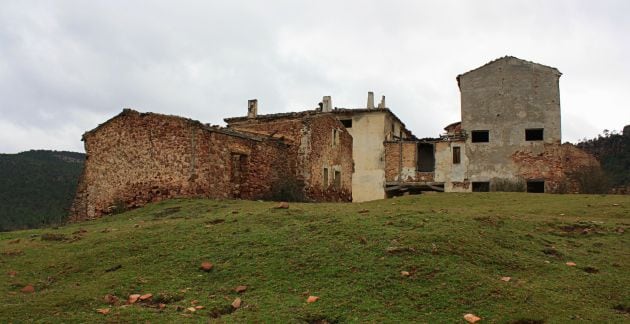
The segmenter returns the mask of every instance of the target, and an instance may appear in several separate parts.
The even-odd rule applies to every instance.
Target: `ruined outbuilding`
[[[299,191],[305,200],[318,201],[351,201],[351,183],[352,139],[339,121],[331,116],[307,116],[294,120],[294,137],[283,137],[253,132],[240,132],[233,129],[210,126],[187,118],[151,113],[142,113],[126,108],[122,113],[83,135],[86,152],[85,166],[71,211],[71,220],[96,218],[120,208],[124,209],[138,207],[150,202],[177,197],[197,197],[253,199],[272,199],[284,190]],[[320,177],[313,178],[314,171],[323,170],[327,165],[331,165],[331,182],[327,184],[319,183]],[[347,174],[338,175],[335,170],[339,170]],[[324,150],[326,146],[332,147],[329,151]]]

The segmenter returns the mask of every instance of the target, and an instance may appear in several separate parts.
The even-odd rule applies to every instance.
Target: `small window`
[[[534,193],[544,193],[545,191],[545,185],[544,181],[540,180],[529,180],[531,181],[527,181],[527,192]]]
[[[343,119],[345,120],[340,120],[342,124],[343,124],[345,128],[352,128],[352,119]]]
[[[339,171],[334,171],[334,186],[336,189],[340,189],[341,187],[341,172]]]
[[[525,132],[525,140],[528,141],[542,141],[544,136],[544,133],[542,128],[537,128],[539,129],[526,129]]]
[[[461,151],[460,147],[453,147],[453,164],[460,164],[461,162]]]
[[[476,130],[471,132],[471,139],[473,143],[476,143],[489,142],[489,131],[487,130]]]
[[[323,185],[324,189],[327,189],[329,185],[328,168],[324,168],[323,171]]]
[[[489,192],[490,187],[490,183],[488,182],[472,182],[472,191],[475,192]]]
[[[332,136],[332,145],[333,147],[338,145],[339,141],[339,130],[337,129],[333,129]]]

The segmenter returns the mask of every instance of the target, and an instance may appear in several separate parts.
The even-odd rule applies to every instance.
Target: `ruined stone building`
[[[176,197],[194,197],[260,199],[272,199],[275,190],[282,190],[286,187],[302,191],[305,199],[316,201],[351,201],[352,138],[341,123],[330,115],[305,115],[298,118],[287,118],[282,126],[287,130],[283,135],[252,131],[248,132],[211,126],[185,118],[152,113],[141,113],[126,108],[123,112],[83,135],[86,153],[85,165],[71,211],[71,220],[96,218],[111,212],[116,208],[131,208],[141,206],[149,202]],[[329,182],[324,181],[319,173],[329,168]]]
[[[456,192],[513,190],[516,186],[531,192],[573,192],[578,190],[573,174],[599,165],[595,158],[570,144],[561,144],[559,81],[561,74],[557,69],[512,57],[503,57],[457,77],[461,98],[461,122],[449,124],[438,138],[417,139],[385,104],[385,96],[376,107],[373,93],[369,92],[366,106],[358,108],[333,108],[331,96],[325,96],[319,106],[307,111],[273,114],[258,114],[258,100],[249,100],[247,116],[226,118],[227,127],[212,126],[181,117],[139,112],[127,109],[83,136],[87,158],[72,210],[72,219],[97,218],[117,207],[134,207],[165,198],[194,196],[215,198],[270,199],[283,190],[295,191],[309,201],[368,201],[395,195],[429,190]]]
[[[507,56],[496,60],[458,76],[457,80],[461,94],[461,113],[462,121],[448,125],[445,134],[436,139],[387,141],[387,192],[396,193],[407,190],[425,190],[430,188],[442,191],[491,191],[509,189],[522,185],[524,190],[531,192],[573,192],[579,189],[572,176],[581,170],[599,166],[598,162],[590,155],[570,144],[561,144],[559,81],[561,73],[555,68]]]

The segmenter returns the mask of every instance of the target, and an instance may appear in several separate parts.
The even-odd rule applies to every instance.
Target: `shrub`
[[[273,183],[270,193],[264,198],[267,200],[277,201],[298,202],[304,202],[306,199],[304,191],[304,182],[297,179],[294,177],[290,176],[288,177],[280,178]]]
[[[610,181],[606,175],[601,168],[597,167],[589,167],[581,170],[572,174],[571,177],[575,181],[577,182],[580,193],[591,194],[604,194],[609,192],[611,188]]]

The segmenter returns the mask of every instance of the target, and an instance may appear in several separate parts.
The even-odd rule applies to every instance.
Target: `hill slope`
[[[604,131],[604,136],[599,135],[596,139],[584,140],[576,145],[594,155],[601,163],[602,168],[607,176],[610,183],[613,187],[626,187],[630,186],[630,124],[624,128],[623,133],[619,134],[615,132]]]
[[[240,322],[461,322],[465,313],[474,313],[488,322],[565,322],[576,319],[604,322],[630,321],[630,299],[630,197],[508,193],[446,194],[407,197],[359,204],[291,204],[290,209],[274,209],[275,203],[243,201],[170,200],[99,220],[57,228],[0,233],[0,272],[5,278],[0,287],[0,317],[9,321],[86,322],[104,321],[151,322],[205,321],[212,319]],[[125,301],[130,294],[153,293],[152,299],[132,305],[108,304],[103,297],[109,293]],[[203,260],[214,262],[214,270],[204,273],[198,267]],[[240,308],[235,310],[230,305],[237,296],[243,300]],[[19,291],[28,284],[34,285],[34,294]],[[308,295],[319,296],[318,302],[306,303]],[[241,284],[248,288],[239,294],[233,289]],[[108,315],[97,313],[97,309],[109,309]],[[512,277],[508,282],[500,280],[505,276]],[[193,312],[188,307],[203,306]],[[570,260],[578,266],[566,266]]]
[[[74,197],[79,176],[82,171],[85,155],[81,153],[49,151],[29,151],[16,154],[0,154],[0,231],[27,228],[39,227],[43,225],[61,223],[67,218],[68,210]]]

